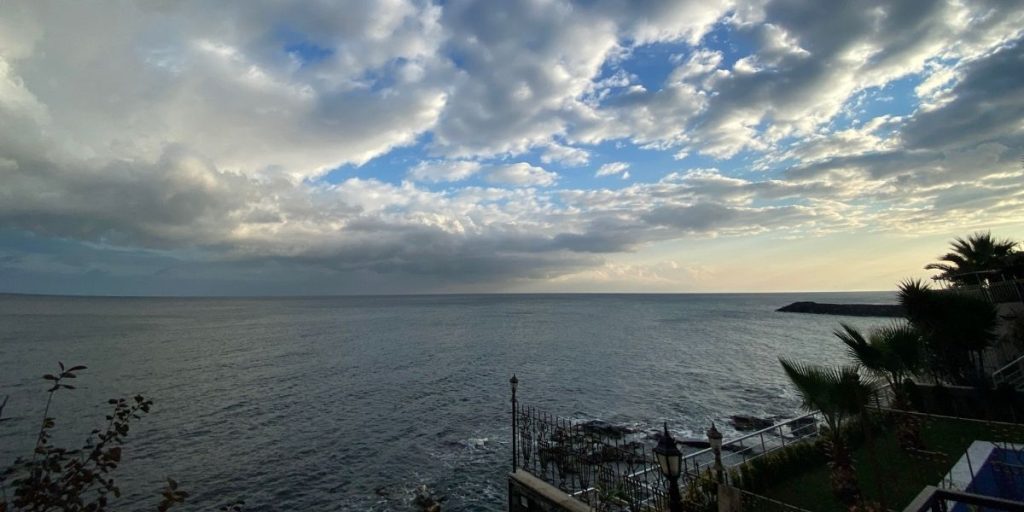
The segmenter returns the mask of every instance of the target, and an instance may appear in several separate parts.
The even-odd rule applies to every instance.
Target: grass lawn
[[[928,451],[939,453],[934,456],[911,456],[899,447],[891,427],[875,437],[874,456],[867,441],[854,452],[854,459],[862,493],[868,501],[882,502],[890,509],[902,509],[927,485],[936,485],[951,468],[974,440],[1022,442],[1024,438],[1024,424],[1007,428],[996,424],[933,417],[923,422],[922,435]],[[813,511],[846,510],[843,506],[832,497],[827,466],[821,465],[807,470],[770,488],[765,494],[772,498]]]

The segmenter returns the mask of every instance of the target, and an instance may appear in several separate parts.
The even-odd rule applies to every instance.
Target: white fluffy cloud
[[[557,143],[551,143],[544,151],[541,156],[541,161],[546,164],[558,162],[564,165],[573,167],[585,165],[589,162],[590,154],[586,151],[582,149],[574,147],[562,145]]]
[[[625,172],[629,167],[628,162],[612,162],[610,163],[604,164],[599,168],[595,174],[595,177],[599,177],[613,175],[622,173],[629,174]]]
[[[460,181],[470,177],[478,171],[481,166],[479,162],[462,160],[454,161],[421,161],[409,170],[408,175],[411,179],[419,181],[440,182],[449,182]]]
[[[557,174],[536,166],[521,162],[512,164],[496,166],[487,173],[486,180],[492,183],[520,186],[549,186],[555,184],[558,178]]]
[[[51,152],[70,159],[127,159],[156,160],[168,143],[187,147],[224,167],[248,174],[272,172],[305,177],[345,163],[362,163],[397,146],[406,145],[435,124],[447,102],[446,86],[436,78],[450,65],[437,55],[443,40],[438,8],[404,2],[368,3],[356,1],[290,8],[271,2],[233,6],[185,2],[159,7],[136,4],[68,4],[56,9],[37,2],[14,2],[3,5],[5,24],[19,27],[0,49],[0,69],[43,109],[31,129],[46,133]],[[274,31],[301,34],[301,43],[329,48],[331,53],[315,66],[305,66],[286,50],[289,36]],[[25,102],[4,94],[3,103]]]

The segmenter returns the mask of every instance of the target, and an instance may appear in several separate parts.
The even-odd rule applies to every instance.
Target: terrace
[[[864,501],[885,510],[978,510],[1024,510],[1024,453],[1024,425],[889,409],[884,387],[875,396],[866,421],[851,432],[856,441],[853,457]],[[510,480],[510,511],[557,510],[656,511],[670,510],[670,487],[648,443],[635,434],[602,431],[591,424],[559,418],[519,403],[515,404],[513,474]],[[849,506],[833,497],[829,482],[829,470],[820,445],[820,413],[811,413],[720,443],[681,456],[680,478],[682,510],[749,510],[830,511],[849,510]],[[922,446],[911,451],[901,446],[896,430],[908,420],[919,426]],[[544,489],[552,506],[541,507],[512,488],[530,484]]]

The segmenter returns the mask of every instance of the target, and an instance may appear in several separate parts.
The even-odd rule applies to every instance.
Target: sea
[[[151,413],[132,424],[115,478],[123,494],[113,502],[117,510],[153,510],[167,476],[190,494],[181,510],[211,510],[241,499],[247,511],[414,510],[413,497],[422,486],[440,500],[444,511],[504,511],[511,464],[511,375],[518,375],[518,401],[572,421],[601,420],[651,432],[665,422],[677,437],[700,437],[714,420],[728,438],[737,434],[729,425],[729,416],[790,417],[800,413],[800,401],[780,369],[779,356],[823,365],[847,362],[843,346],[831,333],[844,321],[862,329],[888,323],[888,319],[781,313],[774,310],[796,300],[847,303],[895,303],[896,292],[865,293],[725,294],[590,294],[375,296],[288,298],[113,298],[0,295],[0,397],[9,396],[0,427],[0,469],[32,451],[47,398],[43,374],[59,372],[58,363],[89,367],[53,396],[54,444],[81,447],[92,429],[104,426],[110,398],[141,394],[155,402]]]

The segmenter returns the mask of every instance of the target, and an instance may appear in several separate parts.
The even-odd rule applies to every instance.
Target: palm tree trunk
[[[856,473],[849,448],[838,433],[834,432],[825,444],[831,473],[830,478],[831,489],[836,498],[845,504],[853,505],[860,501],[860,491]]]

